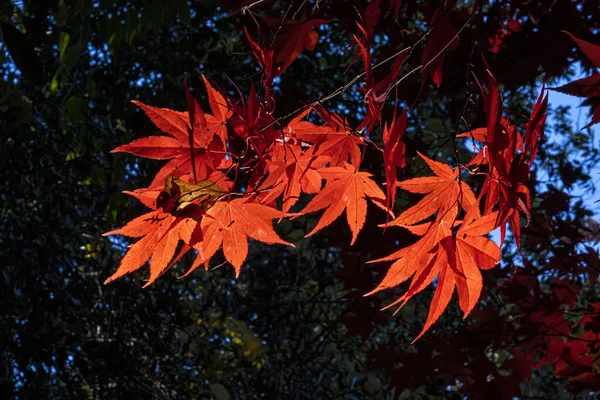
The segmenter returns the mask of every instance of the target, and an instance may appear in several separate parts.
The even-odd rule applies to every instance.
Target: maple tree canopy
[[[111,226],[100,241],[115,252],[99,290],[136,289],[129,278],[134,272],[148,292],[158,291],[176,276],[192,285],[217,274],[228,288],[218,301],[242,309],[234,285],[266,285],[264,292],[278,300],[276,275],[289,276],[288,290],[311,294],[300,310],[312,301],[344,304],[328,315],[330,322],[312,326],[313,333],[334,330],[337,340],[353,338],[362,372],[348,372],[365,381],[358,397],[403,398],[412,394],[482,399],[528,398],[546,378],[560,385],[560,394],[593,395],[600,389],[600,308],[597,289],[599,225],[591,217],[592,200],[572,190],[594,192],[591,178],[598,156],[592,128],[600,122],[600,59],[599,14],[587,1],[407,1],[395,0],[319,1],[229,0],[205,6],[179,0],[176,22],[160,41],[160,55],[190,61],[176,74],[148,59],[134,68],[161,71],[135,81],[130,70],[112,86],[129,83],[123,118],[136,118],[128,129],[95,92],[96,81],[70,68],[85,47],[92,58],[101,53],[93,40],[72,45],[74,17],[62,23],[70,6],[58,1],[52,19],[58,30],[58,70],[44,87],[37,53],[16,50],[37,10],[19,11],[1,21],[16,85],[22,77],[48,98],[62,94],[68,80],[79,97],[68,97],[62,132],[81,128],[81,109],[106,108],[106,114],[89,119],[113,136],[97,146],[113,147],[105,163],[119,163],[128,173],[108,179],[113,199],[119,187],[146,209],[126,222],[115,214],[102,225]],[[271,368],[267,350],[277,323],[266,324],[262,339],[240,320],[188,310],[197,325],[217,329],[242,346],[241,356],[253,369]],[[583,99],[590,112],[583,127],[573,132],[552,99],[560,93]],[[191,40],[182,20],[191,18],[211,35],[228,37],[229,45],[200,37],[204,51],[180,53],[178,43]],[[148,4],[123,7],[114,14],[99,1],[89,6],[109,21],[135,21],[129,9],[149,10]],[[322,399],[344,397],[329,374],[326,383],[311,378]],[[216,398],[229,398],[230,392],[218,380],[219,372],[201,384]],[[126,42],[133,50],[142,25],[135,25],[127,36],[111,36],[107,43]],[[331,282],[296,287],[299,274]],[[116,64],[135,59],[135,50],[122,54],[110,47]],[[158,98],[134,87],[158,91],[167,85],[175,96]],[[226,53],[226,67],[211,63],[212,51]],[[573,56],[587,76],[575,77],[567,69],[574,66]],[[290,351],[301,354],[308,345],[296,343]],[[75,149],[65,157],[67,163],[80,157]],[[191,328],[176,335],[193,336]],[[253,392],[254,383],[238,393]],[[323,257],[308,264],[304,257]],[[211,7],[211,18],[200,14]],[[92,184],[86,180],[65,186]],[[285,389],[272,391],[285,398]]]

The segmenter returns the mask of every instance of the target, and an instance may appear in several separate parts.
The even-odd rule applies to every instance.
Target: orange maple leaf
[[[270,162],[268,167],[269,175],[262,183],[258,190],[271,189],[260,199],[262,203],[270,203],[283,194],[282,212],[287,213],[298,200],[301,192],[312,194],[318,193],[321,188],[322,178],[317,169],[322,167],[330,160],[326,157],[317,157],[313,156],[314,147],[311,147],[304,151],[297,145],[291,145],[283,144],[276,147],[272,153]]]
[[[483,284],[480,269],[490,269],[500,261],[500,250],[497,245],[484,235],[492,231],[498,225],[498,216],[497,212],[478,218],[471,211],[455,235],[446,236],[440,243],[436,261],[439,271],[437,286],[430,306],[430,310],[422,331],[413,341],[417,340],[437,321],[448,305],[456,287],[458,291],[459,306],[463,312],[463,318],[467,317],[479,299]],[[434,280],[425,279],[421,284],[422,289]],[[417,292],[413,291],[404,301]],[[428,278],[433,275],[429,273]]]
[[[249,198],[241,198],[232,200],[216,202],[207,212],[201,222],[201,228],[204,238],[202,242],[203,257],[198,257],[186,275],[195,269],[203,262],[207,264],[218,249],[222,247],[225,258],[234,268],[238,277],[241,267],[247,256],[248,250],[247,239],[251,238],[269,244],[282,244],[294,247],[294,245],[282,240],[273,229],[271,220],[282,217],[283,213],[273,208],[252,202]]]
[[[334,167],[343,167],[345,163],[349,161],[353,166],[358,166],[361,159],[361,153],[360,146],[364,144],[364,140],[350,129],[347,121],[338,115],[321,108],[315,108],[319,115],[325,122],[328,126],[313,130],[305,129],[294,129],[294,134],[298,139],[315,144],[314,156],[327,156],[331,158],[330,165]]]
[[[483,284],[480,269],[488,270],[494,267],[499,261],[501,256],[499,247],[487,237],[483,236],[494,230],[500,224],[498,211],[478,218],[473,213],[469,213],[454,236],[444,238],[444,246],[450,255],[454,253],[455,257],[449,257],[449,263],[456,276],[456,284],[458,291],[459,304],[465,318],[469,314],[479,299]]]
[[[346,163],[344,168],[336,167],[331,167],[319,170],[320,175],[327,181],[326,185],[309,203],[300,214],[301,215],[317,211],[326,208],[325,212],[313,230],[305,236],[311,236],[330,224],[346,210],[347,221],[352,232],[352,244],[354,243],[366,220],[367,206],[367,197],[382,209],[386,209],[385,204],[385,194],[371,178],[372,174],[358,171],[354,166]]]
[[[165,178],[170,175],[182,176],[189,173],[199,179],[206,179],[218,168],[224,168],[228,162],[225,156],[226,148],[223,139],[226,138],[225,120],[232,114],[222,105],[225,101],[221,95],[211,86],[207,86],[211,106],[216,116],[203,113],[195,99],[189,95],[190,109],[194,112],[180,112],[168,109],[149,106],[137,101],[132,101],[143,110],[157,127],[169,136],[151,136],[138,139],[130,143],[118,147],[111,152],[127,152],[141,157],[160,160],[170,159],[157,174],[149,187],[154,188],[161,187],[164,183]],[[221,138],[222,142],[212,140],[216,135]]]
[[[227,140],[227,132],[226,123],[233,113],[226,100],[222,94],[212,86],[206,77],[202,75],[207,91],[209,103],[213,115],[206,114],[206,119],[210,136],[219,136],[224,146]]]
[[[458,213],[460,204],[465,211],[477,203],[476,197],[468,185],[459,178],[460,168],[453,169],[442,163],[434,161],[419,153],[420,157],[426,162],[430,169],[434,172],[435,176],[415,178],[397,183],[398,187],[413,193],[425,194],[427,195],[415,205],[406,210],[388,225],[394,226],[413,225],[431,216],[437,212],[439,219],[443,218],[450,221],[454,219]]]
[[[202,238],[197,221],[191,218],[182,218],[156,209],[131,221],[120,229],[105,233],[104,235],[122,235],[135,238],[142,237],[139,241],[131,245],[123,258],[117,271],[106,280],[105,284],[139,269],[150,259],[150,277],[144,287],[148,286],[167,270],[174,255],[178,244],[180,240],[192,245],[198,243]]]
[[[411,284],[405,294],[385,308],[391,307],[401,303],[398,310],[411,298],[431,284],[437,276],[438,280],[435,293],[432,299],[428,316],[423,329],[415,341],[423,335],[437,320],[450,302],[455,286],[458,290],[459,304],[465,319],[478,301],[482,287],[482,278],[479,269],[489,269],[496,265],[500,258],[500,251],[497,245],[484,236],[498,226],[498,212],[478,217],[479,210],[471,208],[456,234],[452,234],[451,221],[443,219],[430,224],[424,236],[411,246],[404,248],[389,256],[372,262],[395,260],[382,281],[374,290],[365,295],[370,295],[382,290],[394,287],[412,278]]]
[[[368,262],[372,263],[386,261],[394,261],[381,282],[377,287],[365,295],[371,295],[382,290],[395,287],[405,282],[418,273],[407,293],[395,302],[386,307],[387,308],[406,300],[427,286],[430,281],[419,290],[417,290],[425,277],[422,272],[427,271],[431,272],[433,266],[432,262],[436,259],[441,241],[452,234],[450,224],[447,220],[439,220],[427,225],[427,229],[422,238],[410,246],[405,247],[394,253],[386,257]],[[430,278],[433,279],[435,275]]]

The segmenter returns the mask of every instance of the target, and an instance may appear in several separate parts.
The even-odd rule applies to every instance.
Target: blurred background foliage
[[[398,241],[414,240],[406,232],[382,232],[376,225],[386,218],[374,208],[356,246],[348,246],[349,236],[343,220],[316,237],[302,239],[315,217],[297,219],[279,226],[285,239],[296,242],[296,249],[252,243],[248,261],[237,281],[229,266],[198,272],[186,279],[177,280],[190,262],[187,258],[150,288],[141,290],[145,271],[106,286],[101,283],[114,271],[128,243],[100,236],[140,213],[143,207],[120,192],[148,185],[159,164],[109,152],[119,145],[156,132],[156,127],[130,102],[133,98],[162,107],[185,109],[182,80],[186,75],[202,105],[207,105],[199,74],[205,74],[236,99],[234,81],[244,94],[250,80],[260,78],[240,28],[251,16],[235,14],[216,1],[173,0],[127,1],[91,0],[3,1],[0,10],[2,41],[0,45],[0,200],[0,391],[4,398],[187,398],[246,399],[255,398],[324,399],[389,398],[402,392],[402,398],[461,398],[456,388],[443,386],[433,377],[420,386],[403,381],[400,364],[394,375],[374,362],[373,352],[385,345],[405,350],[425,319],[429,293],[409,304],[395,317],[378,309],[393,297],[362,298],[362,294],[373,287],[383,266],[365,265],[365,261],[390,252]],[[599,158],[592,131],[575,131],[566,108],[553,109],[548,143],[542,147],[533,182],[534,214],[520,256],[509,245],[504,268],[495,272],[490,287],[524,258],[535,267],[580,256],[597,263],[594,247],[581,245],[590,229],[592,181],[590,175]],[[559,29],[587,38],[599,29],[600,11],[592,3],[557,0],[551,8],[543,1],[500,1],[524,22],[522,30],[510,36],[490,64],[504,88],[508,108],[516,115],[527,114],[538,93],[542,77],[551,83],[574,72],[575,63],[590,67]],[[488,18],[462,35],[460,48],[448,56],[442,87],[426,87],[410,117],[407,143],[410,168],[403,172],[408,177],[424,173],[423,165],[415,161],[417,150],[451,162],[458,112],[467,97],[466,63],[471,63],[469,43],[482,43],[496,31],[501,7],[494,1],[488,5]],[[353,54],[345,50],[357,14],[348,1],[337,1],[323,12],[338,19],[320,30],[321,39],[316,51],[303,54],[276,85],[277,114],[282,115],[337,88],[361,70],[358,62],[344,75]],[[404,4],[399,24],[407,31],[419,31],[438,2],[416,1]],[[557,398],[563,394],[563,381],[542,370],[525,390],[533,396]],[[349,91],[326,105],[356,122],[364,107],[360,91]],[[375,60],[406,44],[399,26],[390,23],[375,54]],[[430,336],[459,334],[463,326],[456,307],[451,307]],[[415,76],[403,83],[401,99],[408,102],[419,92],[420,76]],[[482,106],[473,103],[468,112],[473,125],[484,120]],[[382,168],[379,153],[368,153],[364,164],[370,169]],[[600,292],[581,275],[588,299],[598,301]],[[497,307],[492,293],[482,299],[481,307]],[[469,146],[458,149],[464,162],[470,155]],[[399,198],[399,208],[415,199]],[[481,63],[473,61],[476,74],[482,71]]]

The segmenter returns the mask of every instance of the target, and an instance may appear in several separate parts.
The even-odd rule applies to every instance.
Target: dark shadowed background
[[[377,226],[386,216],[374,207],[356,245],[349,247],[350,234],[343,219],[315,237],[302,239],[316,216],[281,223],[276,229],[297,248],[251,243],[249,256],[238,280],[228,264],[178,280],[191,261],[186,258],[151,287],[142,290],[146,269],[106,286],[102,282],[115,271],[128,242],[100,236],[143,212],[143,206],[120,192],[146,186],[161,164],[109,151],[115,147],[158,131],[130,100],[181,110],[185,109],[183,78],[187,76],[194,94],[204,107],[207,101],[200,77],[203,73],[236,99],[234,83],[245,93],[251,79],[260,82],[257,65],[242,34],[242,23],[251,26],[250,14],[229,16],[228,3],[187,0],[116,1],[102,0],[17,0],[1,2],[0,89],[0,390],[3,398],[124,398],[308,399],[421,398],[464,398],[463,386],[437,377],[451,362],[430,351],[432,343],[449,342],[448,357],[473,372],[482,366],[473,361],[480,355],[492,373],[472,378],[490,398],[498,398],[505,375],[515,379],[525,398],[568,398],[566,378],[556,377],[551,365],[535,371],[530,383],[514,368],[503,368],[502,349],[513,346],[511,339],[497,339],[491,331],[464,343],[471,320],[462,321],[454,303],[431,332],[414,346],[408,345],[425,321],[431,290],[407,305],[398,315],[378,310],[395,297],[391,292],[367,299],[361,296],[374,287],[386,265],[366,265],[365,261],[390,253],[399,241],[412,240],[408,232],[382,231]],[[427,85],[411,113],[406,141],[409,160],[419,152],[450,161],[458,111],[466,100],[466,64],[471,62],[475,73],[483,76],[482,51],[503,88],[506,105],[515,115],[528,114],[544,79],[552,86],[575,77],[578,68],[590,73],[593,67],[561,30],[599,44],[600,8],[595,1],[486,1],[486,15],[463,31],[459,48],[447,56],[443,86]],[[578,131],[567,102],[552,99],[547,143],[542,146],[531,184],[533,206],[531,226],[524,232],[522,256],[507,244],[503,266],[488,273],[480,310],[498,310],[514,301],[497,293],[495,289],[523,263],[538,274],[542,288],[558,277],[578,284],[587,302],[600,300],[591,265],[598,266],[592,222],[598,143],[591,130]],[[336,19],[319,30],[320,40],[314,52],[305,52],[276,83],[277,115],[282,115],[344,84],[362,70],[358,61],[344,74],[354,54],[345,47],[354,32],[358,1],[327,2],[317,16]],[[374,59],[381,59],[406,45],[403,29],[419,36],[439,1],[406,1],[396,22],[386,19],[377,38]],[[360,91],[349,91],[326,105],[356,123],[364,109]],[[494,54],[488,50],[502,24],[511,19],[519,20],[520,29],[507,36]],[[399,88],[403,102],[416,98],[421,78],[415,74]],[[473,126],[486,120],[480,101],[469,110]],[[368,153],[364,165],[371,169],[383,168],[379,153]],[[293,1],[275,2],[255,11],[260,14],[283,9]],[[426,173],[414,165],[402,173],[408,177]],[[397,204],[401,208],[416,197],[404,196]],[[575,389],[576,396],[587,396],[591,391]],[[471,150],[459,148],[464,161]]]

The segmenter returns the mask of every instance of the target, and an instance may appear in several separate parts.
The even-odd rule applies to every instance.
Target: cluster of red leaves
[[[529,192],[525,184],[543,133],[547,96],[542,92],[526,125],[526,132],[523,136],[502,114],[502,99],[494,77],[488,73],[489,94],[482,90],[488,118],[487,126],[457,136],[470,137],[484,144],[473,159],[464,167],[453,168],[420,155],[435,175],[430,177],[420,177],[397,183],[402,190],[425,195],[418,203],[406,210],[386,226],[400,226],[421,237],[417,242],[377,261],[394,261],[383,280],[370,294],[389,288],[395,287],[412,278],[411,283],[406,293],[390,305],[403,305],[413,296],[422,291],[437,278],[436,289],[425,326],[417,339],[439,318],[451,299],[455,288],[458,294],[459,305],[466,317],[478,301],[482,288],[482,277],[479,269],[487,270],[493,268],[500,260],[500,248],[484,235],[500,227],[502,242],[506,232],[506,222],[510,224],[518,245],[520,238],[520,211],[528,217],[530,208]],[[473,173],[480,169],[484,170],[485,179],[478,198],[462,178],[462,170]],[[385,164],[392,164],[394,159],[387,159]],[[480,208],[480,202],[483,206],[483,214]],[[461,210],[464,215],[460,221]]]
[[[372,368],[382,368],[390,378],[389,389],[395,389],[396,397],[405,390],[414,391],[424,386],[449,387],[470,398],[510,400],[523,397],[521,382],[531,382],[535,370],[553,370],[557,376],[564,377],[569,391],[574,394],[584,394],[600,389],[600,305],[596,303],[581,305],[581,292],[567,280],[556,278],[545,279],[542,288],[538,270],[527,264],[508,280],[506,271],[499,270],[490,271],[489,281],[497,284],[491,289],[485,305],[473,311],[470,318],[462,324],[460,336],[439,330],[435,335],[424,337],[408,349],[398,349],[392,340],[387,344],[379,344],[377,348],[369,353]],[[352,306],[350,315],[341,320],[353,335],[359,335],[364,339],[377,331],[376,326],[389,324],[376,310],[370,310],[367,303]],[[340,275],[347,287],[364,286],[363,282],[370,274],[361,273],[348,259],[351,268]]]
[[[547,98],[542,91],[522,134],[503,114],[500,90],[492,74],[488,73],[488,91],[481,89],[487,114],[487,126],[458,135],[481,143],[478,153],[468,164],[453,167],[420,155],[434,175],[397,182],[397,169],[406,165],[403,137],[407,124],[407,112],[395,113],[390,121],[382,122],[381,110],[389,91],[397,81],[400,69],[408,53],[408,48],[391,57],[392,71],[381,81],[375,82],[371,70],[369,42],[379,17],[378,2],[373,2],[365,26],[359,24],[360,38],[353,40],[363,58],[366,80],[363,94],[369,108],[358,129],[352,129],[344,118],[318,105],[306,108],[286,124],[272,116],[271,90],[273,78],[283,73],[304,49],[313,50],[319,38],[314,28],[330,21],[320,19],[278,20],[262,19],[273,33],[263,35],[261,47],[246,33],[253,53],[262,69],[265,96],[261,99],[252,85],[247,99],[233,100],[204,78],[211,113],[204,111],[186,86],[187,112],[153,107],[136,102],[164,135],[142,138],[113,150],[159,160],[169,160],[157,174],[148,188],[129,192],[153,210],[112,233],[141,239],[131,245],[120,266],[107,282],[139,269],[150,259],[150,284],[188,251],[195,251],[197,255],[190,272],[202,264],[206,267],[219,249],[238,275],[247,256],[249,238],[269,244],[293,245],[280,238],[273,228],[272,221],[323,211],[321,218],[307,237],[325,228],[345,212],[352,235],[351,244],[357,240],[367,218],[367,198],[391,216],[397,188],[425,196],[383,227],[405,228],[420,239],[377,261],[394,261],[383,279],[370,294],[411,281],[406,293],[390,305],[403,304],[433,283],[436,287],[428,318],[419,337],[443,314],[456,288],[459,305],[466,318],[478,302],[483,284],[481,271],[493,268],[500,261],[500,248],[485,235],[500,227],[503,241],[508,223],[519,243],[520,216],[529,214],[530,204],[526,181],[543,134]],[[438,10],[432,20],[432,28],[423,56],[422,83],[430,76],[439,86],[444,52],[452,49],[457,36],[448,14]],[[380,187],[376,177],[360,168],[366,148],[371,142],[363,131],[372,132],[378,127],[382,130],[386,193]],[[477,196],[465,180],[468,175],[485,177]],[[300,212],[289,213],[303,195],[313,197]],[[401,2],[391,2],[394,9]]]

